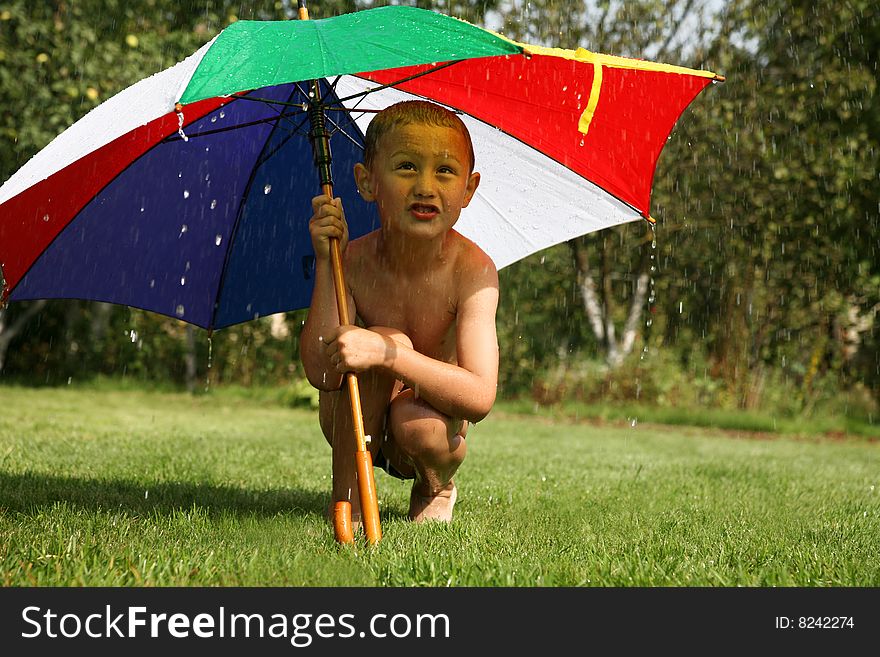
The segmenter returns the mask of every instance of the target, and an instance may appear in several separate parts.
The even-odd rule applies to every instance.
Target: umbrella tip
[[[656,225],[656,219],[649,215],[645,215],[644,218],[648,223],[652,226]]]

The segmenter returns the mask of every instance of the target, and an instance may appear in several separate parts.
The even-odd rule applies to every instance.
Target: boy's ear
[[[477,171],[470,174],[466,188],[464,200],[462,207],[464,208],[468,206],[474,195],[480,183],[480,175]]]
[[[371,203],[375,198],[372,187],[369,170],[367,168],[363,163],[357,163],[354,167],[354,175],[356,184],[363,199]]]

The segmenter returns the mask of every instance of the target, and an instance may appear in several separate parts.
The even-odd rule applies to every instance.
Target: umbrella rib
[[[358,148],[363,149],[364,145],[360,143],[353,137],[344,129],[347,125],[346,126],[342,126],[331,118],[332,117],[326,116],[327,120],[336,128],[331,132],[331,136],[334,134],[340,133],[344,136],[353,144]],[[348,125],[350,125],[354,123],[354,121],[350,120]]]
[[[364,145],[358,142],[348,134],[344,129],[351,125],[356,125],[354,113],[358,112],[362,115],[368,113],[377,113],[381,111],[377,109],[359,109],[359,105],[366,100],[367,94],[365,93],[359,96],[351,109],[343,106],[324,106],[325,111],[333,111],[344,112],[348,116],[348,121],[345,125],[341,125],[342,121],[338,123],[328,116],[327,119],[336,127],[336,131],[341,132],[357,147],[363,149]],[[343,76],[337,76],[332,85],[333,91]],[[343,101],[338,100],[339,104]],[[355,98],[355,96],[349,98]]]
[[[245,95],[232,94],[231,97],[242,100],[247,100],[255,102],[260,102],[269,105],[278,105],[286,107],[294,107],[305,111],[305,103],[295,103],[282,101],[271,99]],[[298,82],[296,86],[299,91],[305,95],[307,95],[299,86]]]
[[[279,118],[288,119],[288,117],[303,113],[307,111],[307,103],[295,103],[276,100],[250,96],[241,96],[233,94],[233,97],[258,102],[262,102],[278,112],[277,116],[270,119],[266,119],[264,122],[272,121]],[[294,107],[300,110],[300,112],[294,112],[284,113],[277,109],[276,105],[284,107]],[[304,97],[308,96],[307,92],[300,86],[300,82],[293,83],[296,88]],[[303,125],[302,121],[300,124],[294,127],[294,132]],[[286,121],[292,125],[292,121]],[[293,98],[293,94],[289,97]]]
[[[253,185],[258,167],[254,166],[251,170],[247,183],[239,201],[238,207],[230,234],[219,281],[214,296],[210,320],[209,330],[213,330],[216,317],[220,304],[226,279],[227,269],[246,203]],[[257,161],[261,160],[272,138],[274,131],[280,128],[277,121],[264,142],[262,151]],[[287,100],[293,98],[295,92],[292,92]]]
[[[456,60],[454,61],[445,63],[421,72],[411,75],[390,83],[385,84],[362,91],[344,98],[338,99],[340,103],[367,95],[367,94],[387,88],[396,86],[423,76],[435,73],[437,71],[446,68],[465,60]]]
[[[255,169],[259,168],[284,146],[289,140],[298,134],[303,136],[305,133],[299,131],[307,119],[307,118],[302,121],[291,131],[287,135],[280,143],[269,151],[261,155],[256,162],[254,166]]]
[[[276,122],[281,118],[287,118],[298,115],[303,113],[301,109],[299,112],[294,112],[284,113],[271,117],[226,127],[194,133],[187,134],[187,138],[192,138],[210,135],[238,129],[267,123]],[[162,142],[167,143],[179,141],[183,139],[179,134],[175,133],[165,138]]]

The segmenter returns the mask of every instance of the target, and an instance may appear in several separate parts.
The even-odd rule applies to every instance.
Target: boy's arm
[[[337,390],[341,386],[343,375],[335,369],[328,357],[325,340],[340,325],[330,256],[329,237],[340,239],[340,249],[344,254],[348,236],[342,207],[339,199],[332,200],[325,196],[317,196],[312,201],[314,213],[308,224],[316,256],[314,289],[308,313],[300,338],[300,356],[308,381],[319,390]],[[350,317],[356,316],[356,310],[352,296],[347,294]]]
[[[487,255],[476,270],[463,274],[467,278],[458,310],[456,324],[457,366],[428,359],[423,371],[420,362],[401,363],[401,369],[411,369],[413,382],[418,382],[418,394],[435,408],[445,414],[475,422],[482,420],[490,411],[496,399],[499,359],[499,351],[496,329],[496,314],[499,296],[497,270]],[[417,352],[412,352],[417,357],[428,358]]]

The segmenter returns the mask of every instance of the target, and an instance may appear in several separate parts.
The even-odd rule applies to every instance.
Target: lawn
[[[3,386],[0,393],[0,581],[7,586],[667,586],[880,586],[880,443],[863,438],[827,439],[630,423],[604,424],[514,414],[501,407],[468,433],[469,454],[456,479],[461,494],[452,525],[407,523],[408,484],[376,471],[384,538],[378,547],[336,545],[323,515],[329,500],[330,451],[319,431],[314,411],[215,390],[194,397],[185,393]]]

